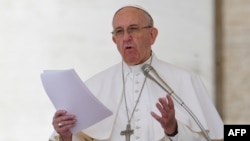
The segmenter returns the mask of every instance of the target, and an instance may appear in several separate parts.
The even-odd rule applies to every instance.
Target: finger
[[[53,117],[53,119],[52,123],[54,127],[61,121],[60,118],[61,117],[65,115],[66,113],[66,111],[64,110],[59,110],[57,111],[56,111]]]
[[[71,114],[67,115],[66,116],[66,111],[62,110],[60,110],[56,112],[55,115],[53,119],[53,123],[52,123],[54,127],[54,129],[58,129],[70,123],[74,123],[75,119],[76,120],[74,115]]]
[[[65,120],[58,123],[59,124],[60,123],[62,125],[58,126],[59,128],[63,127],[74,124],[76,123],[76,119],[71,119],[73,120]]]
[[[161,117],[154,112],[151,112],[151,114],[159,123],[163,123],[161,122],[163,121]]]
[[[58,124],[63,124],[63,122],[68,121],[75,120],[75,115],[69,114],[71,115],[63,115],[59,117],[57,117],[57,118],[53,120],[53,125],[56,126],[61,126]]]
[[[54,118],[54,119],[66,114],[68,112],[64,110],[59,110],[57,111],[56,111],[53,118]]]
[[[165,105],[166,107],[168,103],[167,102],[166,98],[164,97],[160,98],[159,97],[159,101],[164,108]]]
[[[167,97],[168,103],[170,109],[174,109],[174,103],[170,95],[165,96]]]
[[[160,112],[162,116],[162,117],[167,114],[165,110],[162,105],[163,104],[157,103],[156,102],[156,106],[157,108]]]
[[[68,132],[70,132],[70,129],[76,125],[74,124],[68,124],[70,125],[66,125],[62,127],[56,129],[56,131],[60,134]]]
[[[153,112],[151,112],[151,115],[160,123],[163,128],[164,128],[164,127],[166,123],[164,119],[165,118],[160,117],[160,116]]]
[[[171,110],[170,109],[169,103],[166,97],[162,98],[160,98],[159,101],[161,104],[164,111],[163,112],[163,113],[167,113]]]
[[[76,119],[71,119],[73,120],[68,120],[59,122],[57,125],[56,127],[57,131],[62,132],[66,132],[64,131],[68,130],[73,127],[76,123]],[[61,124],[59,127],[59,123]]]

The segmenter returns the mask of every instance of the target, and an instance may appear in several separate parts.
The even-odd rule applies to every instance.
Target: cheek
[[[120,53],[121,55],[123,51],[121,50],[123,49],[117,46],[117,49]]]
[[[138,43],[138,48],[137,48],[140,52],[144,52],[149,49],[150,45],[149,47],[150,43],[149,44],[150,41],[149,40],[145,40],[143,41]]]
[[[123,48],[121,47],[116,44],[117,49],[122,56],[123,56],[124,52]]]
[[[113,37],[114,38],[112,38],[114,43],[116,44],[117,50],[121,53],[122,52],[122,48],[119,46],[121,46],[117,40]]]

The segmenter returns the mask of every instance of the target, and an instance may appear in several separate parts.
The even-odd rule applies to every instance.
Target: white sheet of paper
[[[41,77],[42,83],[47,94],[54,106],[58,110],[62,110],[60,109],[67,110],[68,114],[73,114],[76,116],[77,122],[75,126],[71,130],[72,133],[76,133],[87,128],[113,114],[112,112],[96,98],[81,80],[77,74],[72,68],[67,70],[45,70],[41,73]]]

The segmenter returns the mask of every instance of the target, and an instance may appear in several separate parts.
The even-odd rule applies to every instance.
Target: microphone
[[[205,136],[205,139],[206,137],[207,141],[211,141],[211,140],[208,134],[205,129],[200,122],[193,112],[190,109],[182,100],[179,96],[175,94],[175,93],[167,83],[161,78],[157,72],[151,65],[147,64],[146,64],[142,66],[142,70],[145,76],[156,82],[161,88],[165,91],[178,103],[187,111],[194,120],[201,130]]]
[[[143,70],[145,76],[146,76],[157,83],[159,86],[169,94],[172,96],[174,93],[174,92],[170,87],[159,75],[153,67],[148,64],[146,64],[142,66],[142,70]],[[184,102],[179,98],[176,99],[178,103],[182,105]],[[178,97],[177,94],[176,96]]]

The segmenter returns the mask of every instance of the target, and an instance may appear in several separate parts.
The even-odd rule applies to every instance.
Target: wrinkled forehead
[[[128,20],[130,19],[128,18],[133,18],[134,20],[135,16],[137,18],[142,18],[137,20],[142,20],[148,22],[152,27],[153,25],[153,20],[151,16],[144,8],[137,6],[125,6],[121,8],[116,11],[113,17],[113,27],[116,21],[117,23],[117,18],[121,17],[125,17],[127,21]]]

